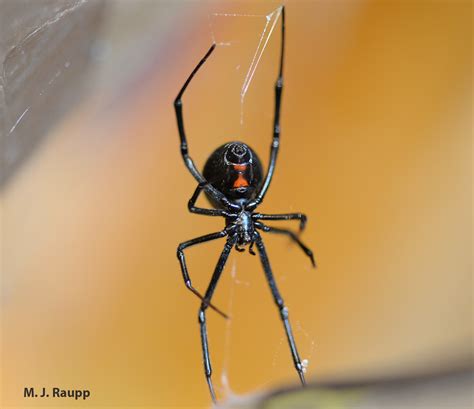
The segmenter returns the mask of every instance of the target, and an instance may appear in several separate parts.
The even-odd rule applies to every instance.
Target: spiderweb
[[[244,69],[241,70],[244,79],[241,85],[240,94],[240,122],[243,126],[244,118],[244,101],[257,69],[262,57],[281,15],[282,8],[280,7],[266,15],[250,14],[224,13],[212,13],[209,18],[211,33],[213,41],[217,46],[228,47],[232,47],[231,52],[236,56],[240,54],[239,58],[244,62]],[[221,24],[232,19],[240,19],[239,22],[245,21],[247,26],[251,25],[259,27],[263,24],[263,28],[258,37],[257,45],[254,52],[248,43],[253,41],[253,35],[244,40],[232,40],[224,41],[229,36],[228,31],[232,29],[233,24]],[[253,57],[249,58],[244,54],[247,53],[253,53]],[[255,31],[247,28],[246,33],[251,33]],[[250,65],[245,64],[246,59],[250,61]],[[237,69],[241,68],[241,64],[237,64]],[[240,51],[235,49],[240,47]]]
[[[225,111],[220,114],[225,116],[233,132],[241,135],[251,133],[247,125],[251,123],[256,116],[255,107],[256,101],[261,99],[262,94],[271,97],[278,66],[276,53],[280,38],[280,28],[281,6],[266,14],[245,14],[226,12],[216,12],[208,14],[210,37],[217,47],[213,57],[213,66],[218,68],[218,73],[214,74],[214,85],[225,99],[219,99],[221,104],[225,100]],[[271,119],[271,108],[264,113]]]

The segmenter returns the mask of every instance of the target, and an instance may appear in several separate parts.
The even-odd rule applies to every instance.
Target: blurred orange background
[[[319,265],[315,271],[301,251],[282,236],[264,236],[277,282],[287,304],[301,356],[309,360],[308,380],[316,381],[427,372],[469,365],[472,345],[472,126],[471,3],[466,1],[348,1],[344,2],[286,1],[287,32],[281,146],[275,177],[260,211],[267,213],[304,211],[310,219],[302,238],[314,251]],[[269,14],[280,4],[273,2],[142,2],[111,2],[102,41],[109,46],[109,57],[93,62],[89,97],[61,123],[2,191],[2,398],[4,406],[24,407],[23,388],[28,386],[90,389],[90,400],[53,403],[66,406],[209,407],[210,399],[204,377],[197,317],[199,301],[184,288],[175,250],[181,241],[222,229],[223,220],[189,214],[186,204],[197,185],[182,163],[172,102],[187,76],[208,48],[212,39],[208,16],[214,13]],[[220,396],[249,393],[297,381],[286,339],[258,259],[233,251],[213,300],[233,317],[229,323],[210,311],[208,323],[214,378]],[[209,154],[224,141],[240,139],[252,146],[266,165],[272,132],[273,92],[280,35],[278,23],[244,101],[244,123],[240,126],[239,71],[232,71],[226,56],[233,47],[219,46],[184,96],[185,123],[193,159],[201,168]],[[198,288],[204,292],[224,243],[220,241],[194,247],[187,252],[191,277]],[[251,17],[233,17],[226,25],[237,44]],[[134,56],[129,65],[141,67],[128,82],[121,77],[130,68],[123,55]],[[150,43],[155,38],[157,47],[140,55],[140,35]],[[51,401],[27,401],[31,406],[49,406]],[[296,228],[296,222],[273,223]]]

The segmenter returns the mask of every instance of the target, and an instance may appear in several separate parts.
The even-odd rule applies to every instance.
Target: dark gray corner
[[[91,57],[91,47],[99,32],[104,6],[104,0],[0,0],[0,189],[13,177],[15,172],[40,143],[46,134],[79,99],[84,88],[86,68]]]

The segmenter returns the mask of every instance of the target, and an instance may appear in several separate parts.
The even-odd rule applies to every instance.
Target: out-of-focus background
[[[2,404],[6,407],[42,406],[205,407],[211,405],[204,377],[197,320],[198,300],[184,289],[176,253],[178,242],[222,229],[223,220],[188,214],[187,202],[197,185],[182,163],[172,102],[181,85],[214,39],[220,45],[184,94],[185,123],[192,155],[200,168],[214,148],[229,140],[242,140],[253,147],[266,165],[271,136],[280,31],[277,2],[171,2],[144,0],[37,2],[1,0],[0,140],[2,152],[1,233]],[[301,356],[309,361],[308,381],[378,378],[442,372],[470,367],[472,343],[472,5],[466,1],[286,1],[287,32],[281,147],[273,183],[260,210],[268,213],[304,211],[310,219],[302,238],[315,252],[319,268],[314,270],[302,252],[284,237],[266,235],[265,240],[277,281],[288,306]],[[208,326],[216,387],[220,396],[242,395],[298,383],[283,330],[257,257],[233,252],[213,301],[233,317],[229,323],[210,311]],[[204,292],[224,242],[220,241],[189,249],[188,264],[194,284]],[[91,390],[88,401],[23,398],[23,387],[55,388]],[[259,60],[244,99],[239,93],[255,54]],[[275,225],[297,227],[290,222]]]

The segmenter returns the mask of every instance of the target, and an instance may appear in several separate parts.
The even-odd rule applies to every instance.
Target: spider
[[[273,140],[271,145],[269,166],[265,178],[261,163],[256,153],[247,144],[240,142],[232,142],[222,145],[213,152],[206,162],[202,173],[198,171],[189,154],[182,111],[182,96],[194,76],[215,49],[214,43],[188,77],[178,94],[174,102],[179,133],[181,153],[186,167],[199,184],[188,203],[189,212],[209,216],[220,216],[225,218],[225,228],[221,231],[209,234],[183,242],[178,246],[177,253],[186,287],[201,300],[198,318],[200,330],[205,375],[212,399],[216,403],[216,396],[211,377],[212,371],[208,343],[206,320],[206,309],[210,307],[224,317],[229,317],[210,302],[228,257],[233,247],[240,252],[245,251],[245,246],[249,245],[248,251],[255,256],[253,248],[256,245],[269,286],[283,323],[294,363],[302,385],[305,386],[304,367],[299,356],[289,320],[288,311],[277,287],[260,231],[287,235],[299,246],[310,259],[314,268],[315,262],[312,251],[302,243],[296,234],[290,230],[266,226],[260,220],[300,220],[300,232],[304,229],[307,218],[303,213],[273,214],[265,214],[254,212],[258,205],[262,202],[271,182],[274,171],[280,143],[280,111],[283,82],[283,69],[285,34],[285,10],[282,6],[281,17],[281,46],[278,78],[275,85],[275,104]],[[193,287],[186,264],[184,250],[188,247],[224,237],[226,241],[204,297]],[[213,207],[212,209],[196,207],[195,203],[203,190]]]

